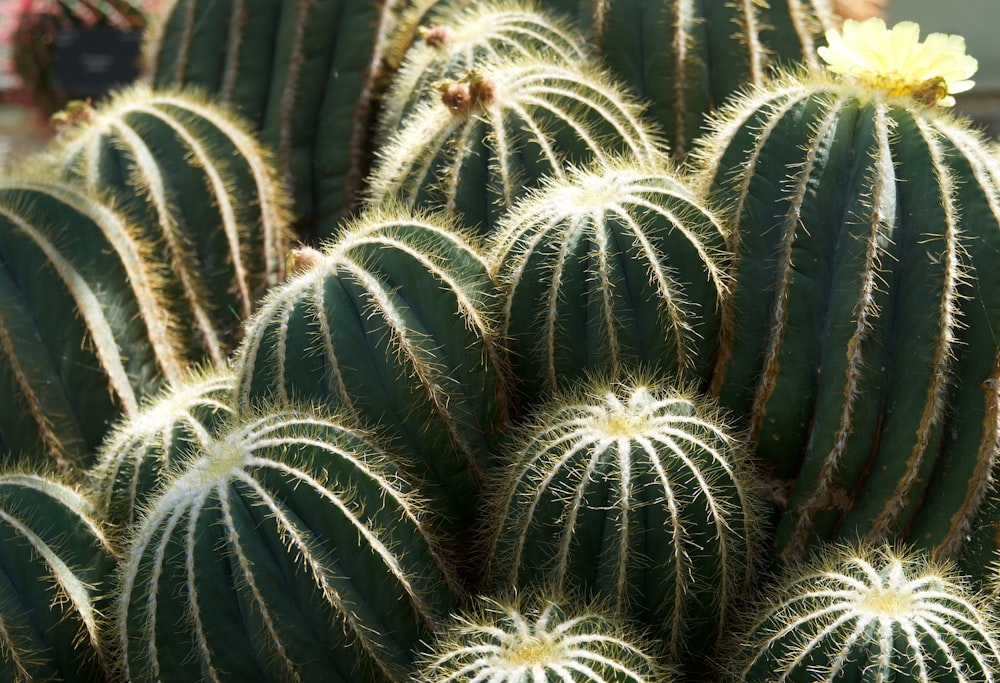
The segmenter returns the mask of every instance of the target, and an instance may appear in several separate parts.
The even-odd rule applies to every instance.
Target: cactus
[[[45,476],[9,471],[0,476],[0,592],[0,678],[11,683],[31,683],[39,681],[74,681],[98,683],[108,680],[108,663],[101,631],[101,618],[110,601],[108,579],[113,573],[115,561],[104,534],[94,521],[92,507],[78,492]]]
[[[515,0],[506,0],[500,3],[465,7],[433,15],[417,31],[418,41],[409,47],[400,68],[394,73],[379,113],[379,131],[375,141],[385,141],[394,134],[417,104],[434,96],[436,83],[460,78],[478,64],[506,56],[519,57],[543,56],[553,64],[569,67],[587,57],[584,48],[567,23],[535,10],[527,3]]]
[[[236,380],[229,371],[198,371],[179,384],[165,389],[147,400],[137,413],[119,421],[101,444],[97,454],[97,464],[88,473],[90,494],[104,523],[122,530],[135,523],[150,501],[172,475],[172,471],[187,462],[192,452],[202,451],[236,413],[231,404]]]
[[[191,462],[163,490],[135,531],[123,563],[115,619],[122,670],[130,681],[328,681],[332,683],[404,682],[419,642],[455,604],[450,578],[419,515],[420,505],[385,453],[367,435],[312,411],[271,406],[257,414],[246,414],[193,454]]]
[[[198,94],[169,91],[156,92],[141,84],[115,94],[109,102],[95,109],[81,102],[63,116],[66,127],[53,144],[54,161],[63,177],[82,183],[93,194],[117,199],[117,206],[143,233],[143,237],[174,272],[177,288],[170,298],[187,309],[178,319],[192,327],[188,335],[210,361],[220,366],[235,345],[237,332],[266,288],[279,282],[289,235],[287,207],[270,162],[243,122]]]
[[[550,597],[504,601],[483,598],[479,601],[478,610],[459,615],[450,626],[443,628],[433,645],[424,656],[417,680],[427,683],[486,681],[493,683],[532,683],[540,681],[571,681],[578,683],[667,683],[666,671],[657,661],[650,647],[618,619],[599,610],[571,607],[572,603]]]
[[[726,680],[735,683],[821,683],[839,681],[913,681],[919,683],[950,681],[996,681],[1000,671],[1000,646],[995,617],[980,596],[973,593],[948,565],[933,564],[920,554],[881,546],[877,548],[835,548],[807,567],[797,567],[768,592],[768,597],[740,641]]]
[[[459,80],[442,83],[439,97],[418,107],[395,137],[381,148],[369,185],[369,197],[376,202],[395,198],[410,206],[442,209],[484,235],[491,234],[501,214],[529,189],[538,186],[543,176],[563,177],[568,164],[581,164],[628,153],[641,161],[656,159],[662,154],[631,98],[591,64],[573,68],[562,67],[538,58],[506,58],[484,63]]]
[[[715,408],[695,394],[635,380],[616,384],[596,382],[577,394],[559,397],[539,413],[515,445],[493,503],[493,562],[496,586],[500,591],[542,586],[557,591],[571,590],[607,600],[613,609],[664,634],[664,645],[677,660],[694,652],[707,653],[727,627],[733,603],[747,588],[758,547],[760,518],[754,483],[742,445]]]
[[[44,170],[23,167],[0,181],[0,359],[0,451],[35,457],[42,454],[65,467],[90,465],[95,450],[113,421],[136,411],[143,396],[157,390],[163,383],[182,379],[187,360],[162,286],[168,276],[121,216],[73,186],[48,180]]]
[[[705,114],[724,104],[729,97],[748,84],[765,85],[775,64],[798,62],[815,67],[820,63],[815,49],[825,31],[837,23],[828,0],[784,0],[724,2],[700,2],[677,0],[650,5],[621,0],[595,4],[593,31],[597,48],[612,72],[641,97],[650,101],[649,113],[668,138],[673,153],[679,157],[689,151],[692,141],[702,134]]]
[[[682,372],[705,381],[711,368],[722,305],[727,289],[726,232],[713,214],[670,166],[650,165],[630,160],[617,160],[568,171],[565,177],[544,182],[541,188],[518,201],[510,213],[502,218],[490,245],[489,257],[495,264],[502,305],[503,335],[511,352],[511,363],[525,395],[537,399],[594,371],[616,373],[631,365],[657,366],[666,373]]]
[[[274,152],[282,181],[291,188],[296,226],[304,238],[333,236],[338,220],[353,210],[367,167],[374,112],[371,103],[382,87],[381,58],[386,19],[394,0],[290,0],[281,3],[274,0],[176,0],[152,31],[145,50],[147,77],[158,86],[200,85],[258,125],[264,144]]]
[[[698,154],[713,196],[729,200],[726,218],[733,225],[734,291],[724,322],[713,389],[723,406],[746,418],[757,453],[770,467],[772,497],[786,507],[777,531],[780,554],[792,559],[826,538],[906,538],[947,558],[956,556],[987,493],[996,460],[996,432],[998,364],[994,331],[1000,323],[1000,276],[993,264],[1000,247],[999,167],[989,155],[980,135],[935,104],[954,101],[949,93],[968,87],[969,63],[961,41],[936,35],[919,44],[917,27],[908,22],[889,31],[880,20],[847,23],[824,54],[843,76],[825,70],[788,76],[742,98],[715,121]],[[899,53],[874,55],[869,73],[857,66],[883,44],[896,45]],[[859,54],[838,55],[856,44]]]
[[[415,476],[427,479],[440,510],[461,526],[471,520],[488,461],[491,430],[504,418],[502,360],[495,346],[495,316],[490,299],[494,289],[481,255],[445,220],[383,209],[373,210],[349,225],[340,239],[316,257],[316,263],[271,292],[249,324],[235,362],[239,405],[246,406],[270,395],[316,401],[354,414],[369,426],[383,428]]]

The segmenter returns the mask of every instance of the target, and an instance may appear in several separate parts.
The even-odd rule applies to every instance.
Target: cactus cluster
[[[840,20],[826,0],[720,2],[383,0],[173,0],[147,34],[147,79],[96,106],[76,102],[56,119],[63,130],[46,151],[0,175],[0,659],[4,680],[547,683],[996,681],[1000,678],[999,581],[1000,345],[1000,159],[985,137],[946,109],[970,86],[975,63],[956,36],[920,36],[916,25]]]

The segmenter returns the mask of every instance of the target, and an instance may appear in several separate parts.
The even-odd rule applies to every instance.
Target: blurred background
[[[77,0],[0,0],[0,168],[10,159],[40,147],[51,133],[47,118],[69,97],[86,97],[89,92],[67,93],[47,88],[42,92],[31,92],[18,77],[15,67],[15,42],[21,40],[17,53],[30,56],[20,68],[40,69],[39,55],[52,54],[49,43],[55,42],[58,28],[52,8],[60,3],[80,7],[77,23],[88,27],[107,26],[118,30],[106,34],[117,36],[113,52],[117,56],[111,76],[126,80],[137,72],[135,63],[142,29],[148,16],[162,8],[170,0],[140,0],[141,14],[130,13],[119,8],[136,6],[136,0],[128,2]],[[974,90],[958,98],[958,109],[983,125],[992,137],[1000,137],[1000,39],[996,36],[1000,25],[1000,0],[868,0],[875,5],[883,5],[888,24],[904,20],[918,21],[924,35],[929,32],[957,33],[966,37],[968,53],[980,61]],[[86,80],[86,74],[78,76],[61,64],[62,79],[69,82],[53,84],[71,87]],[[26,13],[34,23],[30,31],[18,30]],[[71,61],[69,67],[78,69],[89,66]],[[102,7],[101,14],[89,8]],[[850,0],[862,5],[866,0]],[[65,41],[67,31],[60,31]],[[92,83],[87,87],[101,87]],[[90,65],[103,68],[108,65]]]

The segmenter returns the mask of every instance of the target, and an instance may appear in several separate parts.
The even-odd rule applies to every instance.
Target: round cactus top
[[[965,92],[973,87],[975,81],[969,80],[978,68],[977,60],[965,54],[966,45],[963,36],[931,32],[921,43],[919,24],[909,21],[898,22],[890,30],[881,18],[871,18],[863,21],[846,20],[841,30],[833,29],[826,32],[827,46],[818,48],[818,53],[825,62],[828,71],[839,74],[872,89],[882,91],[891,96],[908,96],[925,103],[949,107],[955,104],[954,94]]]

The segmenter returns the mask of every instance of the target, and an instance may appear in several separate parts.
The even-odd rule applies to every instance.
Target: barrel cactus
[[[759,503],[743,445],[715,409],[697,394],[639,381],[589,384],[585,392],[559,397],[539,413],[516,442],[492,506],[494,583],[499,591],[542,587],[559,592],[571,590],[607,600],[612,609],[663,633],[664,643],[675,659],[697,652],[705,655],[726,629],[732,606],[748,587],[760,540]]]
[[[110,667],[106,643],[102,641],[102,617],[109,607],[111,586],[108,579],[113,575],[115,560],[104,533],[95,521],[92,505],[75,490],[46,476],[8,471],[0,475],[0,542],[3,548],[0,563],[0,679],[14,683],[32,683],[38,681],[74,681],[97,683],[108,680]]]
[[[405,682],[419,643],[456,604],[451,579],[420,516],[420,504],[410,486],[399,477],[389,456],[367,435],[313,411],[272,406],[255,415],[243,414],[209,443],[191,454],[191,462],[165,487],[134,532],[122,566],[114,618],[123,673],[130,681],[327,681],[341,683]]]
[[[480,64],[462,77],[439,84],[439,96],[417,107],[397,134],[381,148],[369,184],[369,196],[374,202],[397,200],[410,207],[439,208],[485,236],[492,233],[499,218],[525,191],[538,186],[544,176],[563,177],[568,166],[628,154],[640,160],[656,159],[662,152],[632,97],[589,62],[572,68],[556,65],[542,57],[505,57]]]
[[[573,603],[549,597],[503,601],[480,599],[477,611],[462,613],[449,625],[443,627],[432,646],[424,656],[416,679],[426,683],[489,681],[493,683],[536,683],[540,681],[564,681],[576,683],[667,683],[667,673],[657,661],[650,646],[618,618],[596,609],[574,607]]]
[[[170,276],[122,216],[73,185],[52,180],[47,170],[23,166],[0,181],[0,349],[0,451],[54,460],[64,467],[85,467],[92,463],[94,452],[114,421],[137,410],[143,396],[153,393],[166,382],[182,379],[188,359],[164,285]]]
[[[889,30],[880,19],[845,23],[844,32],[829,32],[830,45],[820,51],[829,68],[789,76],[747,94],[717,119],[698,153],[712,196],[729,200],[726,218],[733,226],[733,298],[723,321],[719,359],[711,388],[726,408],[746,417],[755,447],[771,472],[771,496],[786,508],[777,532],[781,555],[791,559],[826,538],[907,538],[952,558],[969,533],[988,490],[996,454],[997,391],[984,389],[999,380],[994,330],[1000,323],[1000,274],[994,264],[1000,251],[999,169],[978,132],[944,110],[954,93],[970,87],[975,65],[958,37],[933,34],[920,43],[918,26],[906,21]]]
[[[687,180],[668,165],[646,164],[628,158],[568,170],[564,177],[549,180],[520,200],[501,221],[489,245],[489,258],[494,262],[502,306],[502,333],[507,342],[515,375],[521,380],[523,394],[534,400],[583,378],[586,373],[617,372],[640,365],[669,373],[684,373],[698,381],[705,381],[711,369],[720,317],[728,289],[727,233],[705,201],[690,189]]]
[[[735,683],[832,683],[836,681],[912,681],[917,683],[973,681],[992,682],[1000,677],[1000,643],[995,616],[982,598],[965,585],[951,566],[932,563],[919,553],[882,546],[874,548],[834,548],[806,567],[797,567],[768,592],[767,598],[739,642],[726,680]]]
[[[270,396],[322,403],[354,415],[370,427],[383,429],[414,476],[426,481],[438,510],[451,517],[451,523],[463,526],[471,523],[489,462],[491,431],[505,419],[505,366],[496,341],[493,285],[480,252],[445,219],[383,208],[373,209],[346,227],[342,235],[323,252],[314,264],[271,292],[249,324],[235,361],[238,405],[249,406]]]
[[[408,49],[401,66],[393,75],[379,113],[379,138],[388,140],[418,103],[434,97],[436,83],[461,77],[478,64],[506,56],[542,56],[559,66],[571,66],[576,62],[588,58],[585,49],[568,22],[552,17],[525,2],[507,0],[503,2],[449,9],[432,15],[417,31],[418,40]]]
[[[123,530],[136,522],[166,480],[173,476],[173,470],[184,465],[194,452],[202,450],[234,416],[233,397],[236,379],[227,370],[197,371],[177,385],[169,387],[149,398],[137,413],[119,421],[102,442],[98,451],[96,465],[87,472],[90,494],[104,523]]]
[[[78,102],[64,116],[64,127],[53,146],[54,163],[64,178],[80,182],[93,194],[114,199],[117,208],[126,214],[161,260],[168,264],[175,275],[176,290],[170,298],[186,309],[177,322],[189,325],[191,343],[200,345],[208,359],[220,366],[235,345],[237,332],[266,288],[279,282],[289,236],[287,203],[267,155],[240,118],[193,92],[155,91],[141,84],[115,94],[110,101],[96,108]]]

